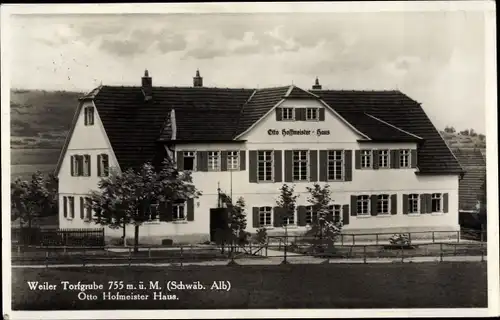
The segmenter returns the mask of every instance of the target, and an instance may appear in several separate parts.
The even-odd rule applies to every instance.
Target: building
[[[89,190],[96,189],[100,176],[106,175],[110,167],[124,169],[138,166],[147,161],[158,162],[166,156],[173,158],[181,169],[193,171],[193,181],[204,196],[184,203],[162,204],[151,209],[159,212],[159,218],[142,226],[140,243],[160,243],[164,239],[172,239],[176,242],[199,242],[209,240],[216,220],[214,213],[218,203],[218,188],[235,198],[243,196],[247,205],[248,231],[253,232],[265,226],[270,234],[283,232],[283,221],[277,221],[274,209],[279,188],[285,183],[295,185],[295,190],[299,195],[297,212],[287,228],[289,233],[302,233],[307,229],[313,214],[308,206],[306,188],[316,182],[330,185],[333,200],[331,214],[343,222],[345,233],[429,231],[458,231],[458,195],[461,166],[419,104],[399,91],[345,91],[323,90],[317,78],[312,90],[305,90],[293,85],[258,89],[205,88],[199,71],[193,79],[193,87],[154,87],[146,70],[141,86],[131,87],[101,86],[81,98],[57,167],[59,182],[60,228],[87,228],[94,227],[82,205]],[[121,236],[121,230],[105,229],[108,238]],[[133,236],[132,226],[126,233]]]

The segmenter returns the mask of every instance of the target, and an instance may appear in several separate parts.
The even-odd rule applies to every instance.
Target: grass
[[[46,269],[12,269],[12,309],[17,310],[159,309],[198,309],[287,308],[448,308],[487,307],[487,296],[486,263],[460,263],[444,262],[442,263],[350,265],[337,264],[321,265],[241,266],[193,267],[173,268],[122,267],[118,268]],[[122,281],[126,284],[138,285],[139,280],[147,284],[151,281],[158,281],[164,287],[169,280],[187,283],[199,281],[205,286],[205,290],[189,290],[169,292],[162,288],[163,293],[176,294],[178,301],[156,301],[151,299],[143,301],[102,301],[102,291],[86,291],[99,297],[96,301],[79,301],[75,291],[62,291],[60,281],[92,283],[103,284],[106,292],[114,292],[118,290],[107,290],[108,281]],[[28,288],[27,281],[47,282],[59,285],[55,291],[33,291]],[[213,281],[229,281],[232,289],[228,291],[208,290]],[[124,289],[120,293],[138,292],[138,290]],[[152,295],[151,291],[146,290],[142,293]]]

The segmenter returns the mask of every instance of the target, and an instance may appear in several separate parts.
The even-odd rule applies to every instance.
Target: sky
[[[11,51],[11,88],[24,89],[65,90],[89,91],[100,85],[139,85],[145,69],[148,69],[155,86],[191,86],[197,68],[203,77],[205,86],[258,88],[293,84],[306,89],[310,88],[317,76],[324,89],[353,90],[400,90],[421,104],[436,126],[441,129],[452,124],[458,131],[469,127],[480,133],[485,133],[485,49],[483,12],[454,12],[315,13],[152,14],[104,15],[26,15],[12,17],[10,37]]]

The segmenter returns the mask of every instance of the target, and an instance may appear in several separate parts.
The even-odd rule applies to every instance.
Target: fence
[[[94,229],[51,229],[29,228],[11,228],[11,238],[13,244],[28,245],[55,246],[104,246],[104,228]]]

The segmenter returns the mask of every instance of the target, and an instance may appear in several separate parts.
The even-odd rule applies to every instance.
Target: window
[[[184,202],[178,202],[172,204],[172,213],[173,221],[181,221],[186,220],[185,207],[185,206]]]
[[[317,212],[314,211],[313,206],[306,206],[306,224],[313,224],[317,219]]]
[[[230,151],[228,152],[227,161],[227,166],[228,170],[238,170],[239,168],[239,152],[237,151]]]
[[[304,150],[300,151],[295,150],[297,151],[293,151],[293,180],[296,181],[304,181],[308,180],[308,151]]]
[[[319,120],[319,112],[318,108],[306,108],[306,120],[311,121],[315,121]]]
[[[343,151],[339,150],[331,150],[333,151],[328,151],[328,180],[331,181],[339,181],[343,180]]]
[[[83,176],[90,176],[91,166],[91,160],[90,155],[84,155],[83,158]]]
[[[415,214],[419,213],[419,195],[417,194],[409,194],[408,197],[408,213],[411,214]]]
[[[208,152],[208,171],[220,171],[220,152],[216,151],[212,151]]]
[[[357,197],[357,215],[369,215],[370,213],[370,197],[367,195],[362,195]]]
[[[389,150],[379,150],[379,160],[378,158],[379,164],[379,168],[389,168]]]
[[[69,219],[73,219],[75,215],[75,211],[74,198],[73,196],[67,196],[65,201],[67,204],[67,209],[65,210],[67,214],[67,218]]]
[[[109,174],[109,158],[107,154],[102,154],[98,155],[98,176],[102,177],[110,175]]]
[[[400,150],[400,167],[402,168],[406,168],[410,167],[410,150]]]
[[[442,194],[438,193],[434,193],[432,194],[431,203],[432,207],[431,208],[431,212],[433,213],[438,212],[442,212]]]
[[[272,207],[260,207],[259,210],[259,225],[262,226],[271,226]]]
[[[71,175],[74,176],[90,176],[91,174],[91,166],[90,155],[75,155],[71,156]]]
[[[295,223],[295,214],[294,212],[290,212],[292,213],[284,214],[282,218],[284,220],[282,221],[283,225],[287,225],[287,226],[296,224]]]
[[[390,209],[389,200],[389,195],[378,195],[377,200],[377,214],[381,214],[381,215],[385,214],[389,214],[390,212],[389,207]]]
[[[84,124],[87,126],[94,125],[94,108],[92,107],[86,107],[84,110]]]
[[[287,121],[292,121],[295,119],[295,115],[294,108],[282,108],[282,120]]]
[[[265,181],[272,181],[273,179],[273,152],[271,151],[258,151],[258,181],[264,182]]]
[[[185,151],[187,152],[183,152],[183,158],[184,166],[184,170],[195,170],[195,152],[191,151]]]
[[[332,215],[334,224],[335,223],[339,223],[341,220],[341,205],[330,205],[328,208],[330,214]]]
[[[159,204],[157,201],[156,203],[152,203],[150,206],[150,218],[148,218],[152,221],[159,221]]]
[[[90,221],[92,217],[92,203],[90,198],[86,197],[85,199],[84,218],[85,221]]]
[[[371,168],[371,164],[372,152],[371,150],[361,150],[361,168]]]

